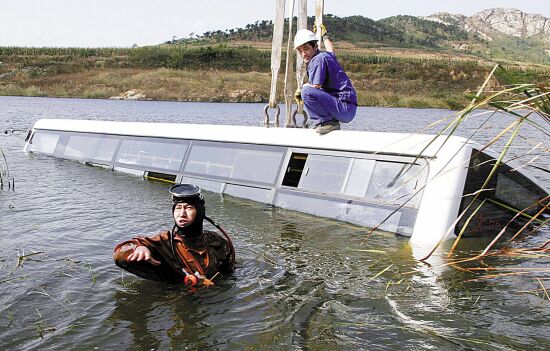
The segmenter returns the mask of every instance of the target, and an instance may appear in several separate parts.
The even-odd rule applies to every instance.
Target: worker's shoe
[[[307,122],[304,128],[309,129],[315,129],[321,124],[314,123],[317,121],[311,121],[311,120]]]
[[[323,122],[317,125],[315,129],[317,133],[322,134],[326,134],[332,131],[341,129],[340,128],[340,123],[336,120],[330,120],[332,121]]]

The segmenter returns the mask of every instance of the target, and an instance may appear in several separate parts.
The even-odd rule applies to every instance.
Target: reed
[[[37,255],[45,254],[45,252],[33,252],[33,253],[25,255],[26,254],[18,255],[17,265],[16,263],[16,268],[18,268],[22,267],[23,263],[28,260],[30,259],[30,257]]]
[[[8,325],[5,326],[5,328],[7,328],[11,327],[11,326],[15,321],[14,315],[13,312],[14,311],[8,310],[8,313],[7,318],[9,322]]]
[[[516,118],[511,124],[499,133],[494,138],[481,148],[480,152],[493,145],[509,133],[510,134],[487,178],[479,190],[474,193],[469,202],[468,207],[458,216],[462,217],[475,202],[486,188],[490,180],[495,174],[509,150],[519,134],[520,127],[525,123],[536,127],[547,138],[550,134],[548,127],[550,123],[550,92],[548,87],[531,83],[521,83],[500,65],[496,65],[482,87],[473,98],[469,106],[459,113],[456,119],[446,126],[443,131],[451,129],[449,135],[453,135],[459,125],[476,110],[483,109],[490,109],[501,112]],[[535,204],[542,204],[542,209],[525,225],[508,241],[507,245],[517,237],[532,222],[540,218],[550,205],[549,196],[517,212],[512,221],[521,215],[527,215],[526,211]],[[505,89],[484,93],[484,89],[488,81],[494,74]],[[482,202],[469,217],[458,236],[449,253],[450,257],[461,238],[463,233],[468,226],[469,221],[484,203]],[[485,255],[503,235],[509,222],[496,236],[489,246],[481,253],[480,257]],[[535,116],[540,117],[545,124],[541,124],[535,120]],[[548,149],[543,152],[548,154]],[[543,220],[542,225],[547,223]],[[429,258],[430,254],[425,259]]]
[[[495,232],[493,240],[478,254],[468,257],[460,257],[452,259],[465,231],[470,225],[477,211],[487,204],[480,195],[489,190],[488,184],[504,161],[508,152],[518,140],[521,128],[528,125],[537,129],[546,141],[550,133],[550,92],[547,85],[534,83],[526,83],[506,70],[497,64],[487,77],[479,90],[472,96],[470,104],[455,115],[451,121],[445,120],[437,121],[443,125],[438,136],[448,137],[456,133],[457,129],[466,119],[489,115],[482,125],[492,118],[497,118],[496,112],[513,117],[513,121],[482,147],[480,151],[503,144],[498,150],[498,156],[494,162],[487,177],[479,189],[471,194],[465,195],[468,200],[466,207],[446,234],[450,233],[458,222],[464,218],[464,223],[448,253],[448,262],[442,266],[452,266],[458,269],[472,273],[486,272],[468,281],[475,281],[516,276],[524,276],[538,279],[537,274],[548,274],[548,268],[501,268],[486,266],[488,261],[484,261],[485,266],[464,268],[464,265],[478,262],[489,257],[518,257],[536,259],[548,259],[550,255],[549,241],[537,248],[522,247],[511,248],[511,243],[516,243],[531,227],[536,230],[548,225],[548,219],[542,216],[550,210],[550,196],[540,199],[523,209],[509,209],[516,212],[514,217],[499,230]],[[520,216],[528,219],[524,225],[511,235],[505,235],[510,227]],[[488,89],[489,81],[495,79],[502,85],[499,89]],[[544,145],[542,141],[528,140],[535,147],[526,154]],[[427,260],[443,242],[443,238],[422,261]],[[537,157],[532,156],[521,167],[529,166]],[[535,214],[527,214],[534,206],[541,207]],[[547,290],[539,279],[543,292],[543,296],[547,297]],[[542,150],[542,157],[550,152],[547,148]],[[467,139],[471,139],[480,129],[476,129]],[[479,110],[490,110],[479,114]],[[514,158],[519,160],[524,154]]]
[[[4,190],[4,187],[8,187],[6,188],[10,190],[15,190],[14,178],[10,176],[9,168],[6,156],[2,148],[0,146],[0,190]]]

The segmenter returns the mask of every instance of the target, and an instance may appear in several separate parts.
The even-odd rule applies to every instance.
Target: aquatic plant
[[[458,215],[462,218],[473,205],[483,191],[487,190],[487,185],[502,164],[504,158],[519,134],[520,127],[525,123],[535,127],[547,138],[550,134],[548,127],[550,123],[550,92],[548,88],[531,83],[521,83],[501,66],[497,64],[489,75],[480,89],[473,97],[470,104],[463,110],[458,113],[455,119],[448,124],[439,135],[448,130],[449,136],[454,134],[460,124],[474,113],[478,116],[489,112],[489,118],[495,117],[495,112],[500,112],[516,118],[516,119],[479,150],[482,151],[494,145],[508,134],[511,134],[506,141],[482,186],[473,194],[466,209]],[[541,226],[546,224],[548,220],[540,220],[542,214],[549,210],[550,199],[548,196],[518,211],[509,208],[517,213],[510,222],[506,224],[482,254],[486,253],[503,234],[511,222],[522,216],[530,217],[528,224],[535,222]],[[476,212],[484,204],[483,202],[475,208],[466,221],[448,255],[452,254],[468,225],[469,220],[474,217]],[[503,86],[501,90],[483,92],[493,74]],[[531,155],[534,150],[542,149],[541,153],[548,153],[542,142],[530,141],[535,146],[526,153],[513,159]],[[527,211],[537,205],[541,205],[542,209],[533,216],[528,215]],[[541,155],[536,155],[521,167],[532,165]],[[515,239],[527,226],[527,223],[520,231],[509,240]],[[479,113],[474,111],[486,109],[490,110]],[[544,124],[536,120],[537,116],[541,118]],[[470,138],[482,128],[479,127]]]
[[[533,276],[537,273],[548,273],[548,268],[498,268],[485,265],[481,267],[465,267],[461,265],[492,257],[511,257],[550,258],[550,240],[535,248],[519,248],[510,246],[528,232],[533,232],[548,225],[549,218],[543,215],[550,213],[550,196],[539,199],[522,208],[517,209],[510,207],[506,208],[516,214],[501,228],[494,230],[492,241],[479,253],[471,257],[462,257],[454,258],[456,249],[465,232],[473,223],[473,219],[481,208],[487,204],[481,195],[489,189],[489,183],[503,164],[508,152],[520,137],[533,146],[528,151],[508,159],[516,161],[523,159],[529,159],[512,171],[525,167],[532,167],[544,172],[549,172],[548,170],[536,165],[536,160],[550,152],[543,142],[526,138],[520,134],[521,127],[528,125],[535,128],[546,141],[550,133],[550,88],[542,84],[526,83],[506,70],[501,65],[496,65],[488,76],[479,90],[472,96],[470,104],[455,115],[451,121],[445,125],[437,136],[447,138],[456,133],[457,129],[465,120],[482,116],[486,118],[482,123],[467,139],[470,139],[485,126],[490,119],[505,116],[512,117],[513,121],[488,142],[480,148],[479,152],[489,148],[497,149],[497,157],[488,161],[487,165],[490,169],[488,175],[479,189],[465,196],[465,207],[449,230],[434,247],[421,261],[427,260],[441,244],[446,236],[462,221],[462,225],[448,253],[449,262],[443,265],[451,265],[468,272],[487,272],[473,280],[489,279],[514,275],[522,275]],[[539,279],[541,288],[536,293],[542,293],[542,297],[550,300],[548,292]],[[501,83],[498,89],[487,89],[490,81]],[[515,231],[511,230],[513,224],[518,224],[519,218],[523,219],[521,227]],[[501,148],[496,146],[502,144]]]
[[[15,189],[14,180],[10,175],[9,170],[8,163],[4,152],[1,147],[0,150],[0,190],[3,190],[5,185],[9,190],[13,190]]]

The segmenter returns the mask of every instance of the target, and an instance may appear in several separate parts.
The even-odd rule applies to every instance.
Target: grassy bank
[[[138,89],[149,99],[157,100],[243,102],[264,102],[268,100],[271,76],[270,69],[270,52],[247,46],[234,47],[224,46],[188,47],[181,45],[122,49],[103,48],[95,49],[53,48],[0,48],[0,95],[99,98],[111,98],[132,89]],[[340,60],[356,87],[361,106],[461,108],[468,102],[468,93],[480,86],[490,69],[490,63],[471,58],[456,58],[444,55],[397,51],[380,53],[373,50],[348,50],[344,48],[338,52]],[[532,66],[509,65],[509,69],[533,81],[548,85],[550,68],[546,66]],[[282,93],[283,75],[281,71],[279,88]],[[278,100],[284,101],[281,93]]]

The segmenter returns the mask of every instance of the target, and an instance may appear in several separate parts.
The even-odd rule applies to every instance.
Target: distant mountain
[[[479,35],[484,39],[490,41],[494,40],[496,36],[503,35],[507,35],[520,38],[539,38],[550,44],[550,19],[538,14],[527,14],[517,9],[513,9],[493,8],[482,11],[469,17],[462,15],[457,15],[443,12],[422,18],[428,20],[444,24],[456,26],[463,29],[468,32],[472,32]]]
[[[444,23],[432,21],[413,16],[404,15],[400,15],[379,20],[378,22],[386,26],[392,28],[400,33],[400,43],[404,45],[417,46],[421,46],[433,48],[445,48],[452,47],[455,42],[461,43],[473,39],[468,32],[459,26],[448,23]]]
[[[425,17],[419,17],[404,15],[394,16],[376,21],[362,16],[339,17],[328,14],[323,19],[332,37],[337,41],[345,41],[359,48],[377,47],[400,48],[413,48],[452,52],[459,52],[491,59],[512,60],[546,64],[550,64],[550,19],[540,15],[527,14],[515,9],[496,8],[485,10],[468,17],[460,14],[438,13]],[[272,21],[263,20],[247,25],[243,28],[230,29],[207,32],[200,36],[168,41],[167,44],[190,43],[201,45],[214,43],[245,42],[253,46],[255,42],[270,42],[273,34],[273,26]],[[308,27],[313,26],[314,18],[308,17]]]

